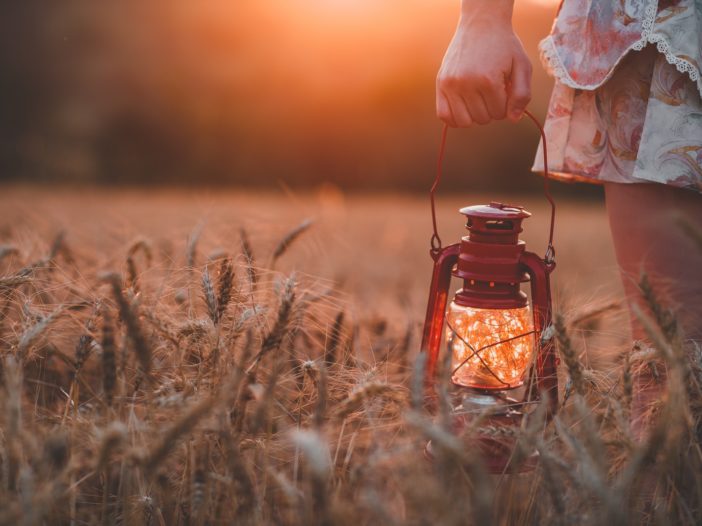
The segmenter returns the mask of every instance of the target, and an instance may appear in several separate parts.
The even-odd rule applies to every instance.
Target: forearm
[[[506,25],[511,27],[514,0],[462,0],[461,5],[461,11],[460,24],[464,24],[471,25],[477,23],[481,24],[486,23],[493,26],[498,25]]]

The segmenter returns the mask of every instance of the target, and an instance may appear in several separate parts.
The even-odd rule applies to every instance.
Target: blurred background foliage
[[[458,18],[458,0],[128,0],[100,2],[77,0],[58,2],[29,0],[5,4],[0,27],[0,180],[118,184],[233,185],[263,187],[279,184],[297,188],[329,184],[348,190],[426,191],[433,177],[440,125],[434,114],[434,77]],[[528,173],[539,136],[527,121],[516,124],[503,123],[450,133],[444,190],[538,190],[542,181]],[[534,94],[531,110],[544,117],[551,83],[538,62],[536,43],[548,33],[557,6],[554,0],[516,0],[515,26],[534,62]]]

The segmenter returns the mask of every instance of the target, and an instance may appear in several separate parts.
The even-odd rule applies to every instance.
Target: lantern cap
[[[465,207],[460,209],[460,213],[468,217],[482,218],[499,220],[522,219],[530,217],[532,215],[522,207],[518,205],[511,205],[493,201],[486,205],[477,205]]]

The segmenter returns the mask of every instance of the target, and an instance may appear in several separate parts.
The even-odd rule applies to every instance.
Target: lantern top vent
[[[469,237],[471,241],[482,243],[497,244],[517,244],[519,235],[522,231],[521,222],[532,215],[522,207],[517,205],[510,205],[492,201],[489,205],[476,205],[463,208],[459,211],[468,218],[466,226],[469,232]]]
[[[491,202],[487,205],[477,205],[465,207],[460,209],[460,213],[468,217],[482,218],[499,220],[520,219],[528,218],[532,215],[522,207],[518,205],[512,205],[495,202]]]

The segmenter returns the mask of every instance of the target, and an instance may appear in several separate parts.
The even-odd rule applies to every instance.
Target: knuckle
[[[474,77],[474,81],[476,85],[482,88],[490,88],[495,87],[496,83],[493,78],[489,75],[480,73]]]
[[[454,75],[444,75],[439,78],[439,86],[443,89],[453,89],[457,87],[460,83],[460,79]]]

